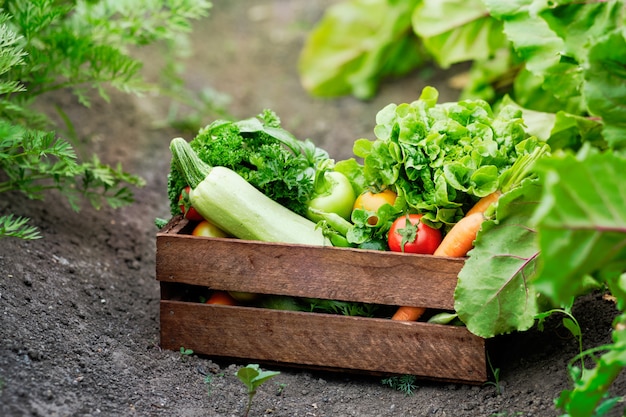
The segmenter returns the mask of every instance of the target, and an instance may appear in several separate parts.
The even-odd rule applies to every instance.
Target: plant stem
[[[243,417],[248,417],[249,413],[250,412],[253,398],[256,392],[257,391],[253,391],[248,394],[248,400],[247,404]]]

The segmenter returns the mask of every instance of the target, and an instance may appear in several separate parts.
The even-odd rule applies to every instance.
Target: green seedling
[[[185,348],[181,346],[180,349],[180,355],[181,361],[185,361],[185,357],[187,357],[193,355],[194,351],[191,349]]]
[[[236,374],[240,381],[247,387],[248,393],[248,402],[243,416],[247,417],[251,408],[253,399],[257,392],[257,388],[270,379],[280,374],[280,372],[272,371],[261,371],[258,364],[250,364],[242,368]]]
[[[282,395],[282,392],[283,394],[285,387],[286,389],[286,384],[284,383],[279,383],[277,384],[278,388],[277,395]]]
[[[212,388],[211,386],[213,382],[213,378],[216,377],[223,377],[225,373],[219,373],[214,375],[210,374],[206,374],[203,380],[206,386],[207,390],[207,394],[210,398],[212,392]]]

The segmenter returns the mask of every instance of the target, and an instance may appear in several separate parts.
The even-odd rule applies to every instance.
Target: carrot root
[[[474,241],[479,230],[485,218],[482,212],[477,212],[464,217],[451,228],[444,238],[439,246],[435,251],[433,255],[437,256],[460,257],[464,257],[473,247]]]
[[[466,216],[476,213],[483,213],[493,204],[498,201],[498,200],[502,194],[501,190],[497,190],[483,197],[475,203],[465,215]]]
[[[417,321],[424,313],[426,309],[422,307],[401,306],[397,310],[392,317],[392,320],[407,321]]]

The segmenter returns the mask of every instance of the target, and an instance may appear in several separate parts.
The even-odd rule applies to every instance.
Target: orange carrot
[[[392,320],[407,321],[415,321],[419,319],[425,311],[425,308],[421,307],[415,307],[403,306],[399,307],[392,317]]]
[[[475,212],[465,216],[451,228],[433,254],[436,256],[463,257],[473,248],[473,243],[480,228],[485,218],[483,212],[475,211]],[[419,307],[401,306],[395,313],[392,318],[394,320],[416,321],[425,312],[425,308]],[[491,204],[484,204],[485,209]]]
[[[467,216],[478,212],[483,214],[493,203],[497,202],[501,195],[503,191],[497,190],[483,197],[474,204],[474,206],[464,215]]]
[[[485,218],[482,212],[477,212],[465,216],[450,229],[433,255],[437,256],[464,257],[473,247],[473,243],[480,228]]]
[[[484,213],[502,196],[502,191],[497,190],[478,200],[470,210],[468,210],[464,217],[452,227],[445,236],[440,245],[438,246],[433,255],[438,256],[463,257],[473,248],[473,243],[480,228],[485,218]]]

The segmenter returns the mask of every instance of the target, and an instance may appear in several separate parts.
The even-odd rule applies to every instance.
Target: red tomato
[[[422,214],[408,214],[397,218],[393,223],[389,231],[388,238],[388,245],[391,251],[401,252],[423,254],[433,254],[442,240],[442,235],[440,230],[431,227],[421,222]]]
[[[377,212],[380,207],[385,204],[394,205],[397,195],[392,189],[386,189],[380,192],[365,191],[357,197],[354,203],[353,209],[361,209],[373,212]],[[368,220],[369,225],[375,225],[378,220],[376,216],[371,216]]]
[[[190,186],[186,186],[182,191],[179,197],[180,209],[185,218],[192,221],[200,221],[204,220],[202,216],[192,207],[189,200],[189,196]]]

